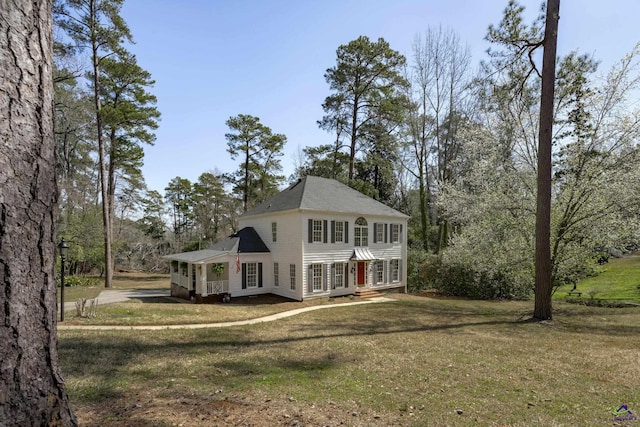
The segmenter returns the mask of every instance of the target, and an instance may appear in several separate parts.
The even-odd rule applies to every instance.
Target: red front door
[[[357,285],[360,286],[364,286],[366,282],[365,279],[365,271],[366,271],[364,262],[358,262],[357,265]]]

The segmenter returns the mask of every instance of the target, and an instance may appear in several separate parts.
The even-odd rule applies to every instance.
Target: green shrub
[[[407,271],[407,286],[409,292],[415,292],[420,290],[429,289],[429,283],[422,279],[421,270],[423,264],[429,255],[425,250],[416,248],[408,248]]]
[[[431,255],[423,262],[420,271],[421,279],[430,287],[444,294],[479,299],[526,299],[530,297],[533,285],[531,278],[527,275],[512,271],[481,270],[474,265],[451,261],[441,256]]]

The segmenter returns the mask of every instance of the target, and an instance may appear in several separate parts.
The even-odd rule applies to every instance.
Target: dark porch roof
[[[173,254],[163,256],[165,259],[198,264],[209,260],[227,255],[231,255],[235,256],[238,253],[266,253],[270,252],[268,248],[253,227],[245,227],[234,234],[212,245],[207,249],[195,251]]]

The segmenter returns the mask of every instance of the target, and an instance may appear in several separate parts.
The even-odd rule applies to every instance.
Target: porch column
[[[200,293],[203,297],[208,295],[207,292],[207,278],[208,264],[202,264],[200,267],[200,274],[201,272],[199,284],[200,282]]]

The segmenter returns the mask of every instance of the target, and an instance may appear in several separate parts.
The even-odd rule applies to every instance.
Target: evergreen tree
[[[243,210],[247,211],[250,207],[263,201],[277,193],[279,184],[284,180],[283,176],[278,174],[282,169],[280,159],[284,145],[287,139],[285,135],[272,133],[271,129],[261,123],[258,117],[240,114],[229,118],[226,123],[232,132],[225,134],[228,146],[227,150],[231,155],[232,160],[240,157],[242,162],[238,170],[230,179],[234,186],[234,192],[241,194],[243,203]]]

